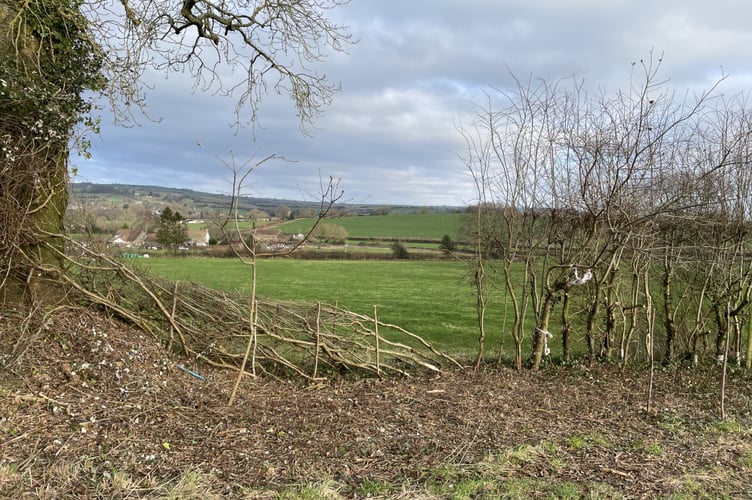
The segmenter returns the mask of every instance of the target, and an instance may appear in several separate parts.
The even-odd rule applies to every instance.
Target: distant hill
[[[152,186],[117,184],[99,184],[87,183],[69,183],[69,191],[72,201],[91,207],[110,209],[119,208],[133,204],[143,205],[157,210],[164,206],[176,207],[185,217],[206,217],[205,213],[227,211],[230,206],[231,198],[229,194],[215,193],[208,193],[186,189]],[[338,211],[354,214],[369,214],[389,212],[405,213],[430,212],[454,212],[462,210],[462,207],[443,206],[439,207],[430,207],[411,205],[394,205],[390,206],[361,204],[350,204],[342,203],[333,207]],[[298,200],[252,197],[242,197],[239,201],[239,210],[246,211],[256,209],[272,213],[280,206],[286,206],[292,211],[318,208],[318,203]]]
[[[151,200],[155,203],[162,202],[166,204],[191,205],[195,210],[226,211],[230,207],[231,195],[219,193],[209,193],[185,189],[154,186],[114,184],[70,183],[69,192],[76,198],[89,201],[94,201],[98,200],[103,203],[126,203],[130,201],[140,201]],[[315,207],[316,203],[279,199],[242,197],[239,201],[239,210],[250,210],[254,208],[262,210],[273,210],[282,205],[286,205],[292,209]]]

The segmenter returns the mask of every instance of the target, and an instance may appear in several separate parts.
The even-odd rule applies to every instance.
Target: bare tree
[[[187,72],[193,77],[196,89],[214,91],[234,96],[237,101],[238,118],[242,122],[254,123],[259,119],[258,111],[264,96],[270,90],[288,95],[294,103],[303,127],[310,125],[332,98],[340,86],[315,70],[314,65],[324,59],[329,51],[344,51],[352,39],[345,27],[333,23],[326,15],[328,11],[346,5],[350,0],[266,0],[258,2],[211,2],[204,0],[178,0],[170,2],[92,0],[85,5],[84,12],[92,21],[92,35],[107,56],[104,70],[109,79],[109,96],[116,101],[115,109],[122,112],[119,116],[125,120],[132,118],[127,111],[142,103],[148,88],[142,78],[147,70]]]
[[[515,89],[509,92],[496,89],[496,93],[488,96],[488,106],[479,109],[473,121],[461,130],[468,146],[465,162],[475,181],[478,201],[477,226],[478,247],[474,267],[475,285],[479,300],[479,311],[483,309],[490,286],[486,281],[495,275],[484,271],[498,261],[503,271],[504,293],[511,306],[513,317],[511,330],[515,345],[515,364],[520,369],[522,365],[522,346],[525,336],[524,325],[528,304],[532,304],[535,313],[540,321],[536,332],[536,350],[543,354],[548,319],[556,292],[546,289],[551,296],[539,301],[538,269],[548,278],[549,254],[551,236],[545,222],[550,210],[555,184],[552,169],[555,153],[554,143],[556,134],[558,107],[556,86],[543,81],[517,81]],[[524,278],[520,281],[512,268],[524,262]],[[563,270],[557,277],[557,292],[565,282]],[[494,99],[500,100],[501,106],[497,109]]]
[[[488,243],[499,238],[491,234],[501,228],[494,225],[492,221],[496,213],[494,206],[488,202],[489,190],[490,169],[492,162],[492,151],[490,142],[485,140],[482,134],[478,134],[479,128],[466,129],[459,126],[458,131],[464,136],[466,144],[466,153],[460,157],[467,167],[475,186],[476,194],[475,206],[469,210],[469,224],[465,227],[466,236],[473,242],[474,256],[472,274],[472,281],[476,296],[476,314],[478,329],[478,349],[475,364],[476,371],[480,366],[485,353],[486,331],[486,315],[493,286],[488,276],[489,270],[493,269],[493,262],[489,255]]]
[[[249,336],[233,390],[227,405],[232,405],[240,383],[250,363],[250,374],[256,377],[256,355],[259,319],[257,288],[258,269],[257,264],[258,258],[265,255],[256,244],[256,225],[250,231],[250,238],[240,238],[240,248],[232,244],[228,245],[237,258],[250,269],[250,300],[247,320]],[[239,222],[239,200],[247,194],[251,176],[260,168],[271,161],[286,161],[283,157],[273,154],[259,160],[251,157],[240,165],[236,163],[234,156],[228,161],[215,154],[214,157],[224,166],[232,171],[232,193],[230,211],[221,223],[221,229],[227,241],[231,232],[242,234]],[[292,253],[305,243],[343,194],[339,187],[339,182],[330,177],[327,182],[321,182],[318,212],[311,227],[303,238],[298,239],[284,254]]]

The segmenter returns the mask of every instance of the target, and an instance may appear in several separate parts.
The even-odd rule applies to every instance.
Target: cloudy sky
[[[268,163],[253,175],[253,195],[276,198],[316,199],[320,178],[339,177],[345,202],[381,204],[461,205],[473,202],[473,190],[464,166],[457,156],[465,147],[456,125],[470,119],[475,105],[484,103],[484,92],[511,86],[510,72],[526,81],[530,76],[553,80],[575,74],[590,88],[611,92],[628,87],[632,62],[663,54],[662,74],[678,92],[707,89],[725,73],[728,77],[719,90],[731,94],[752,87],[752,29],[752,4],[739,0],[416,0],[355,0],[331,14],[338,23],[346,24],[357,41],[345,54],[333,54],[318,69],[343,87],[309,136],[302,135],[294,111],[284,99],[271,94],[264,102],[254,140],[249,130],[233,131],[234,102],[217,96],[194,94],[180,78],[153,78],[154,90],[148,95],[149,115],[162,119],[156,124],[142,119],[140,127],[120,128],[104,113],[102,133],[93,140],[92,160],[74,158],[78,181],[168,186],[211,192],[231,192],[230,173],[216,157],[237,163],[275,153],[295,162]]]

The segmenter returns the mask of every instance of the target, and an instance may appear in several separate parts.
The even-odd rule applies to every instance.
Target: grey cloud
[[[668,0],[660,2],[646,1],[559,0],[369,1],[356,0],[335,12],[336,21],[349,25],[358,42],[344,54],[333,54],[317,68],[343,87],[309,136],[301,135],[296,116],[286,96],[269,95],[262,104],[259,128],[233,131],[234,100],[200,93],[191,96],[191,85],[178,74],[166,79],[154,75],[155,90],[150,96],[151,115],[164,118],[161,123],[144,122],[142,128],[124,129],[107,125],[93,147],[93,161],[77,161],[82,180],[153,184],[227,192],[230,174],[207,150],[195,146],[197,140],[229,162],[230,151],[238,161],[277,153],[297,162],[270,165],[254,174],[254,193],[262,196],[298,198],[315,192],[320,176],[341,176],[347,199],[377,203],[459,204],[471,201],[472,190],[462,163],[456,158],[464,143],[453,125],[471,114],[474,103],[484,103],[483,91],[511,86],[510,72],[526,81],[531,75],[551,80],[576,74],[591,87],[611,92],[628,87],[631,62],[650,57],[650,51],[664,55],[663,74],[679,90],[708,88],[721,76],[721,66],[730,76],[720,90],[731,93],[746,89],[752,81],[751,30],[747,27],[751,6],[730,0],[711,2]]]

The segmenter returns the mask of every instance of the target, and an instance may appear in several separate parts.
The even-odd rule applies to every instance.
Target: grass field
[[[378,307],[379,319],[385,322],[397,324],[433,342],[436,346],[449,352],[472,354],[477,352],[477,321],[475,311],[475,297],[468,279],[468,267],[458,262],[386,261],[320,261],[280,259],[258,261],[258,294],[274,299],[316,301],[339,305],[359,313],[372,314],[374,305]],[[190,281],[223,290],[248,290],[250,269],[234,259],[164,257],[139,262],[155,273],[172,279]],[[489,309],[487,320],[489,356],[497,352],[503,315],[503,306],[499,298]],[[505,354],[512,355],[511,338],[505,340]]]
[[[413,214],[374,216],[351,216],[328,220],[324,222],[340,225],[346,229],[350,237],[361,238],[392,238],[440,240],[443,236],[448,234],[454,240],[459,239],[463,216],[461,213],[439,213],[435,214]],[[280,225],[279,229],[286,233],[305,233],[311,226],[313,219],[299,219]]]

